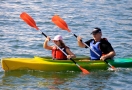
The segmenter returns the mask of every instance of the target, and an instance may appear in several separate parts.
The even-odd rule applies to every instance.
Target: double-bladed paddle
[[[46,37],[48,36],[45,34],[40,30],[39,29],[36,25],[36,23],[32,17],[30,16],[25,12],[24,12],[20,14],[20,18],[25,21],[28,25],[36,29],[37,30],[38,30]],[[82,70],[83,74],[89,74],[89,72],[87,70],[83,68],[79,65],[71,58],[70,60],[72,61]],[[60,50],[67,56],[67,54],[59,47],[54,43],[59,49]],[[66,25],[66,23],[61,24],[64,25]]]
[[[69,29],[67,24],[60,16],[56,15],[55,14],[52,18],[52,22],[56,25],[63,30],[65,30],[71,33],[77,38],[77,35],[72,33],[70,29]],[[90,48],[90,51],[91,49],[94,53],[100,57],[101,56],[86,44],[87,43],[82,42],[82,39],[81,42],[89,48]],[[107,62],[109,61],[104,60],[111,68],[115,70],[115,67],[113,66],[109,63]]]

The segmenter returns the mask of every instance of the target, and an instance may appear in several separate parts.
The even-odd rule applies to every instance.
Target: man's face
[[[95,33],[97,34],[93,34],[93,39],[96,40],[96,41],[101,39],[102,33]]]

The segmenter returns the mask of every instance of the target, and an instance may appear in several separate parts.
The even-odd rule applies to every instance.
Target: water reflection
[[[79,73],[80,75],[80,72],[76,73],[78,72],[74,73],[76,72],[47,72],[39,71],[23,70],[22,71],[20,70],[18,71],[13,71],[5,72],[1,83],[3,83],[2,85],[10,87],[16,88],[16,86],[20,88],[22,88],[18,86],[20,85],[24,85],[25,88],[28,88],[29,86],[27,85],[33,84],[35,88],[36,87],[53,89],[59,89],[59,86],[62,85],[67,82],[72,78],[75,78]],[[31,89],[33,87],[31,86],[30,86]]]

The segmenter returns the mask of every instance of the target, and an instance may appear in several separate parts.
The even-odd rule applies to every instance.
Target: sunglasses
[[[56,40],[54,40],[54,42],[59,42]]]

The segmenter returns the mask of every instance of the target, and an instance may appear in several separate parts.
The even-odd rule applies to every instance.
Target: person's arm
[[[71,52],[69,48],[66,48],[66,53],[68,54],[67,57],[68,59],[72,58],[76,58],[76,55],[72,52]]]
[[[44,48],[50,50],[52,50],[52,46],[49,46],[48,43],[50,40],[50,39],[51,38],[47,37],[44,42],[43,47]]]
[[[84,43],[82,43],[81,39],[82,41],[82,38],[78,36],[77,38],[78,46],[84,48],[86,47]]]
[[[102,56],[101,56],[100,60],[104,60],[108,58],[113,58],[116,54],[112,46],[109,42],[105,40],[103,43],[104,43],[104,47],[101,47],[102,49],[108,51],[106,52],[110,52],[106,54]],[[103,46],[103,45],[102,44],[102,46]]]
[[[116,55],[115,51],[112,51],[107,54],[103,56],[101,56],[100,60],[104,60],[103,61],[108,58],[112,58]]]

